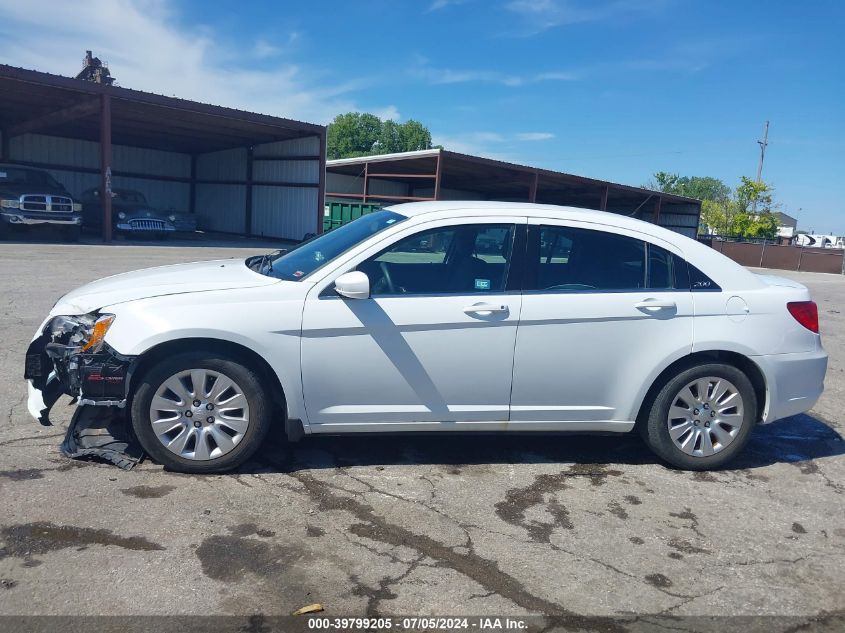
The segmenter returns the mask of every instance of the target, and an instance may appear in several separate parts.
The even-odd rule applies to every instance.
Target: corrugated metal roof
[[[102,84],[0,64],[0,93],[4,94],[0,107],[0,127],[12,129],[38,121],[44,124],[37,131],[54,135],[95,141],[99,139],[98,110],[97,104],[101,95],[109,95],[112,103],[112,134],[114,143],[159,149],[197,153],[310,136],[325,137],[325,126],[126,88]]]
[[[445,150],[434,149],[331,160],[326,161],[327,170],[352,167],[369,163],[380,163],[412,161],[421,159],[443,157],[444,161],[444,169],[454,168],[456,163],[463,163],[466,168],[471,169],[471,165],[494,167],[527,174],[537,174],[551,180],[593,186],[611,186],[615,189],[640,194],[659,194],[662,200],[681,203],[700,204],[699,200],[667,193],[655,191],[639,187],[541,168]]]

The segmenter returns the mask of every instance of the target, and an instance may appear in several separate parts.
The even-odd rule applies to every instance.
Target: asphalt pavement
[[[426,436],[310,438],[288,448],[278,436],[237,473],[211,476],[175,475],[148,461],[131,471],[62,457],[57,450],[74,407],[65,398],[54,408],[55,427],[42,428],[26,414],[23,356],[29,340],[54,301],[64,292],[102,276],[153,265],[247,255],[269,250],[260,244],[218,242],[211,248],[200,243],[91,245],[0,243],[0,492],[0,615],[288,614],[305,604],[321,603],[327,616],[391,614],[555,614],[586,629],[608,626],[608,621],[582,618],[636,613],[644,616],[773,616],[770,631],[784,623],[823,622],[845,606],[845,276],[771,271],[806,283],[819,305],[823,341],[830,354],[827,389],[812,412],[757,428],[745,453],[727,470],[704,473],[681,472],[660,464],[636,437],[526,436]]]

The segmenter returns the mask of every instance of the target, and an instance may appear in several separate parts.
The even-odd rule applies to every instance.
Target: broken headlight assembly
[[[78,316],[56,316],[48,324],[45,331],[49,338],[48,350],[52,349],[55,353],[61,350],[61,355],[66,356],[83,353],[93,354],[99,352],[103,348],[105,336],[115,319],[115,315],[94,313]]]
[[[125,381],[131,358],[119,355],[105,343],[105,337],[116,315],[92,313],[78,316],[56,316],[48,323],[42,336],[46,343],[43,349],[64,392],[70,395],[82,397],[82,401],[109,403],[122,401],[125,395]]]

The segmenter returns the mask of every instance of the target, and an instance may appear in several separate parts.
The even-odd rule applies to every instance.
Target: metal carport
[[[693,238],[697,235],[701,201],[636,187],[444,150],[433,149],[412,152],[333,160],[327,162],[327,200],[379,203],[432,200],[495,200],[545,203],[602,210],[627,215],[655,223]]]
[[[0,161],[17,163],[46,169],[76,197],[85,188],[97,186],[109,192],[113,186],[140,189],[154,206],[196,213],[201,228],[215,231],[301,240],[306,233],[319,232],[322,221],[325,177],[325,127],[297,121],[8,66],[0,64]],[[111,239],[111,197],[104,195],[104,240]]]

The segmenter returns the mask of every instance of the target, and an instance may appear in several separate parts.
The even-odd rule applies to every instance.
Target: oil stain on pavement
[[[48,522],[36,522],[3,527],[0,531],[5,544],[0,549],[0,559],[8,557],[20,558],[26,561],[27,566],[35,566],[40,563],[33,557],[68,548],[84,549],[91,545],[113,546],[136,551],[160,551],[166,548],[141,536],[123,537],[115,534],[110,530],[62,525],[58,525]]]

